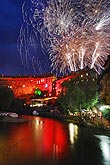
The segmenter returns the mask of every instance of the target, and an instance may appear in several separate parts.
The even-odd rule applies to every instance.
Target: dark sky
[[[17,39],[19,35],[20,25],[21,27],[22,22],[22,18],[21,5],[22,7],[23,0],[1,0],[0,3],[0,74],[10,75],[23,74],[23,68],[21,64],[19,53],[17,49]]]
[[[8,75],[12,75],[25,74],[25,73],[23,66],[22,66],[19,52],[17,48],[17,40],[19,35],[20,29],[21,26],[23,22],[22,15],[22,5],[24,1],[25,0],[0,0],[0,74]],[[27,73],[26,74],[34,74],[32,68],[29,69],[31,70]],[[36,74],[39,74],[39,71],[36,70]],[[27,1],[28,3],[28,0]],[[45,68],[44,69],[45,71]]]

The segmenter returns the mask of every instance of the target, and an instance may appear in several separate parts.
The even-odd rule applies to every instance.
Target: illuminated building
[[[48,74],[36,76],[12,76],[3,76],[5,75],[0,76],[0,86],[5,86],[11,88],[13,90],[15,97],[20,98],[29,98],[35,94],[36,90],[37,89],[43,92],[45,97],[58,97],[62,90],[62,84],[64,81],[68,81],[72,79],[73,78],[80,77],[78,76],[82,77],[83,80],[85,76],[88,80],[89,77],[88,74],[89,74],[88,70],[84,70],[74,73],[69,74],[71,75],[67,75],[64,77],[56,77],[56,76],[52,74]]]
[[[56,80],[56,76],[55,76],[52,74],[45,74],[47,75],[31,76],[18,76],[14,77],[10,76],[3,76],[5,75],[0,76],[0,86],[5,86],[11,88],[13,90],[15,97],[16,97],[20,98],[19,97],[23,98],[24,96],[24,98],[29,95],[33,95],[35,90],[37,89],[35,88],[41,89],[39,90],[44,91],[48,94],[47,95],[51,96],[52,94],[52,82]]]

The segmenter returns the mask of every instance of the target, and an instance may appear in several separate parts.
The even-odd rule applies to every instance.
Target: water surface
[[[83,127],[79,127],[71,123],[67,124],[53,119],[44,118],[40,117],[26,116],[21,117],[29,119],[29,122],[19,123],[0,123],[0,165],[110,165],[110,138],[109,133],[103,132],[97,129]]]

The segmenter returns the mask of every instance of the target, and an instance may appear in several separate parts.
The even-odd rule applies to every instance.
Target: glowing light
[[[45,84],[45,88],[49,87],[48,86],[48,84]]]
[[[77,139],[78,131],[78,126],[77,126],[72,123],[70,123],[69,126],[70,140],[71,144],[74,144],[74,140]]]
[[[102,110],[109,109],[110,107],[110,105],[103,105],[98,109],[102,111],[104,111]]]
[[[42,92],[37,88],[36,89],[34,93],[35,95],[39,95],[40,96]]]
[[[40,39],[42,50],[48,52],[51,63],[51,70],[57,73],[57,74],[62,73],[64,74],[73,71],[75,72],[86,67],[93,69],[100,74],[107,59],[110,52],[110,0],[89,1],[85,1],[79,0],[80,1],[64,0],[49,0],[45,1],[45,3],[41,0],[36,2],[31,0],[31,7],[27,9],[26,6],[26,0],[23,6],[23,15],[24,23],[20,30],[19,43],[19,49],[21,57],[22,63],[24,66],[28,65],[28,59],[32,60],[32,65],[35,71],[35,56],[30,57],[31,52],[32,48],[36,54],[36,49],[37,45],[36,45],[38,38],[38,31],[41,37]]]

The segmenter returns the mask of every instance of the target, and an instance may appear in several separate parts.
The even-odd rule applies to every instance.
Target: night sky
[[[17,47],[17,40],[19,35],[20,29],[21,26],[23,22],[22,13],[22,8],[23,0],[1,0],[0,3],[0,74],[9,75],[15,75],[22,74],[20,75],[27,74],[35,74],[33,71],[32,67],[31,66],[27,72],[24,69],[22,64],[21,63],[20,55],[18,50]],[[43,69],[41,66],[42,72],[39,71],[38,67],[36,67],[36,74],[40,74],[46,72],[48,72],[45,67]],[[43,56],[41,50],[38,50],[39,57],[40,55],[41,57],[41,63],[43,60]],[[44,63],[45,63],[46,66],[46,60]],[[42,65],[44,66],[43,62]]]

